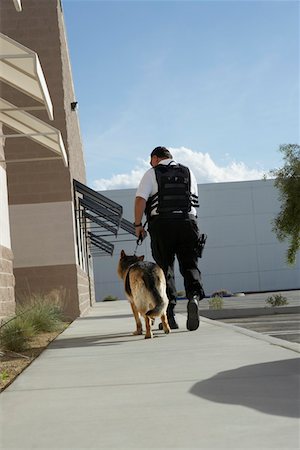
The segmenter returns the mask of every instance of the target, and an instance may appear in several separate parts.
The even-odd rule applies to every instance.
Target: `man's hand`
[[[142,238],[143,241],[147,235],[147,233],[145,229],[144,229],[142,225],[138,227],[135,227],[135,231],[137,238]]]

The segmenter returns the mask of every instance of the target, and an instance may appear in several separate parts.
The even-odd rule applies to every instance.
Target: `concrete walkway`
[[[278,340],[263,340],[259,334],[248,335],[237,329],[203,318],[200,328],[194,332],[185,331],[185,315],[176,314],[181,329],[164,336],[163,331],[155,331],[155,339],[148,340],[130,334],[134,327],[129,304],[125,301],[98,303],[86,317],[77,320],[62,334],[0,395],[0,449],[216,449],[298,449],[300,444],[299,425],[299,346]]]

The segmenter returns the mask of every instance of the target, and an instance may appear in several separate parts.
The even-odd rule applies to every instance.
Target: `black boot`
[[[171,329],[178,329],[179,327],[179,326],[176,320],[174,312],[169,316],[167,316],[169,325]]]
[[[167,317],[169,325],[171,329],[178,329],[179,327],[175,317],[174,309],[169,309],[168,307],[167,312]],[[159,326],[159,330],[162,330],[163,328],[162,323],[160,323]]]
[[[199,300],[201,300],[200,296],[196,295],[194,295],[189,301],[187,307],[187,330],[192,331],[196,330],[199,326],[200,321],[199,316],[199,309],[198,304]]]

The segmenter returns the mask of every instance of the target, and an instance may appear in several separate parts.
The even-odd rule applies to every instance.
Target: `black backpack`
[[[147,202],[146,211],[147,216],[149,217],[153,209],[157,207],[157,213],[161,216],[168,218],[169,217],[174,217],[174,213],[176,213],[176,217],[187,216],[191,209],[191,207],[199,207],[197,196],[191,194],[191,187],[190,172],[188,168],[180,164],[172,165],[170,163],[167,165],[158,164],[154,169],[158,186],[158,192],[149,198]],[[177,215],[180,211],[181,215]]]

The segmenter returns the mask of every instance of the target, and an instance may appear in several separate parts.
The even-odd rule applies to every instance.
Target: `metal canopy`
[[[135,236],[135,228],[132,223],[122,217],[123,210],[122,206],[94,190],[81,183],[73,179],[76,216],[76,221],[77,225],[91,244],[91,249],[92,255],[99,256],[105,253],[112,255],[114,248],[114,243],[102,238],[104,237],[117,239],[120,234],[120,229],[124,230],[127,234],[131,234]]]
[[[87,210],[94,214],[93,218],[101,218],[106,220],[106,222],[102,221],[101,226],[113,232],[114,235],[117,235],[119,226],[120,225],[121,215],[117,215],[97,202],[84,198],[80,200],[80,205],[84,207],[86,212]],[[93,220],[91,214],[89,214],[91,220]]]
[[[9,128],[18,132],[18,134],[13,134],[1,135],[0,137],[27,137],[49,149],[60,156],[63,160],[65,166],[68,166],[68,160],[64,145],[60,131],[41,120],[24,111],[19,110],[12,104],[0,98],[0,121],[4,123]],[[22,160],[8,160],[7,162],[18,162]],[[37,158],[35,159],[42,160],[46,158]],[[21,161],[27,161],[25,159]]]
[[[90,247],[92,255],[99,256],[105,253],[113,255],[114,245],[101,237],[97,234],[91,232],[91,223],[96,224],[98,234],[101,230],[105,230],[111,235],[117,236],[123,211],[123,207],[76,180],[73,180],[76,217],[76,223],[88,242],[91,244]]]
[[[104,221],[90,214],[86,211],[83,211],[83,213],[84,217],[88,219],[95,224],[101,228],[102,228],[112,233],[112,234],[116,235],[116,229],[108,224]]]
[[[88,211],[90,216],[94,218],[102,220],[102,226],[105,225],[109,226],[111,231],[113,230],[113,234],[117,235],[118,229],[120,225],[123,210],[122,206],[115,202],[100,194],[92,189],[74,179],[74,188],[76,192],[82,195],[82,198],[79,199],[80,205],[84,208],[85,212]]]
[[[127,220],[123,218],[121,220],[120,227],[128,233],[132,235],[136,236],[135,231],[135,227],[132,223]]]
[[[91,232],[87,232],[90,239],[91,245],[92,243],[92,255],[98,256],[107,253],[111,255],[113,254],[114,246],[113,244],[105,240],[99,236]],[[101,250],[105,252],[101,252],[101,251]],[[96,247],[96,249],[94,248],[93,247]]]
[[[31,50],[0,32],[0,80],[16,88],[22,92],[28,95],[43,105],[47,112],[50,120],[53,120],[53,108],[46,82],[37,53]],[[16,10],[20,11],[19,6],[21,9],[21,2],[15,1]]]

